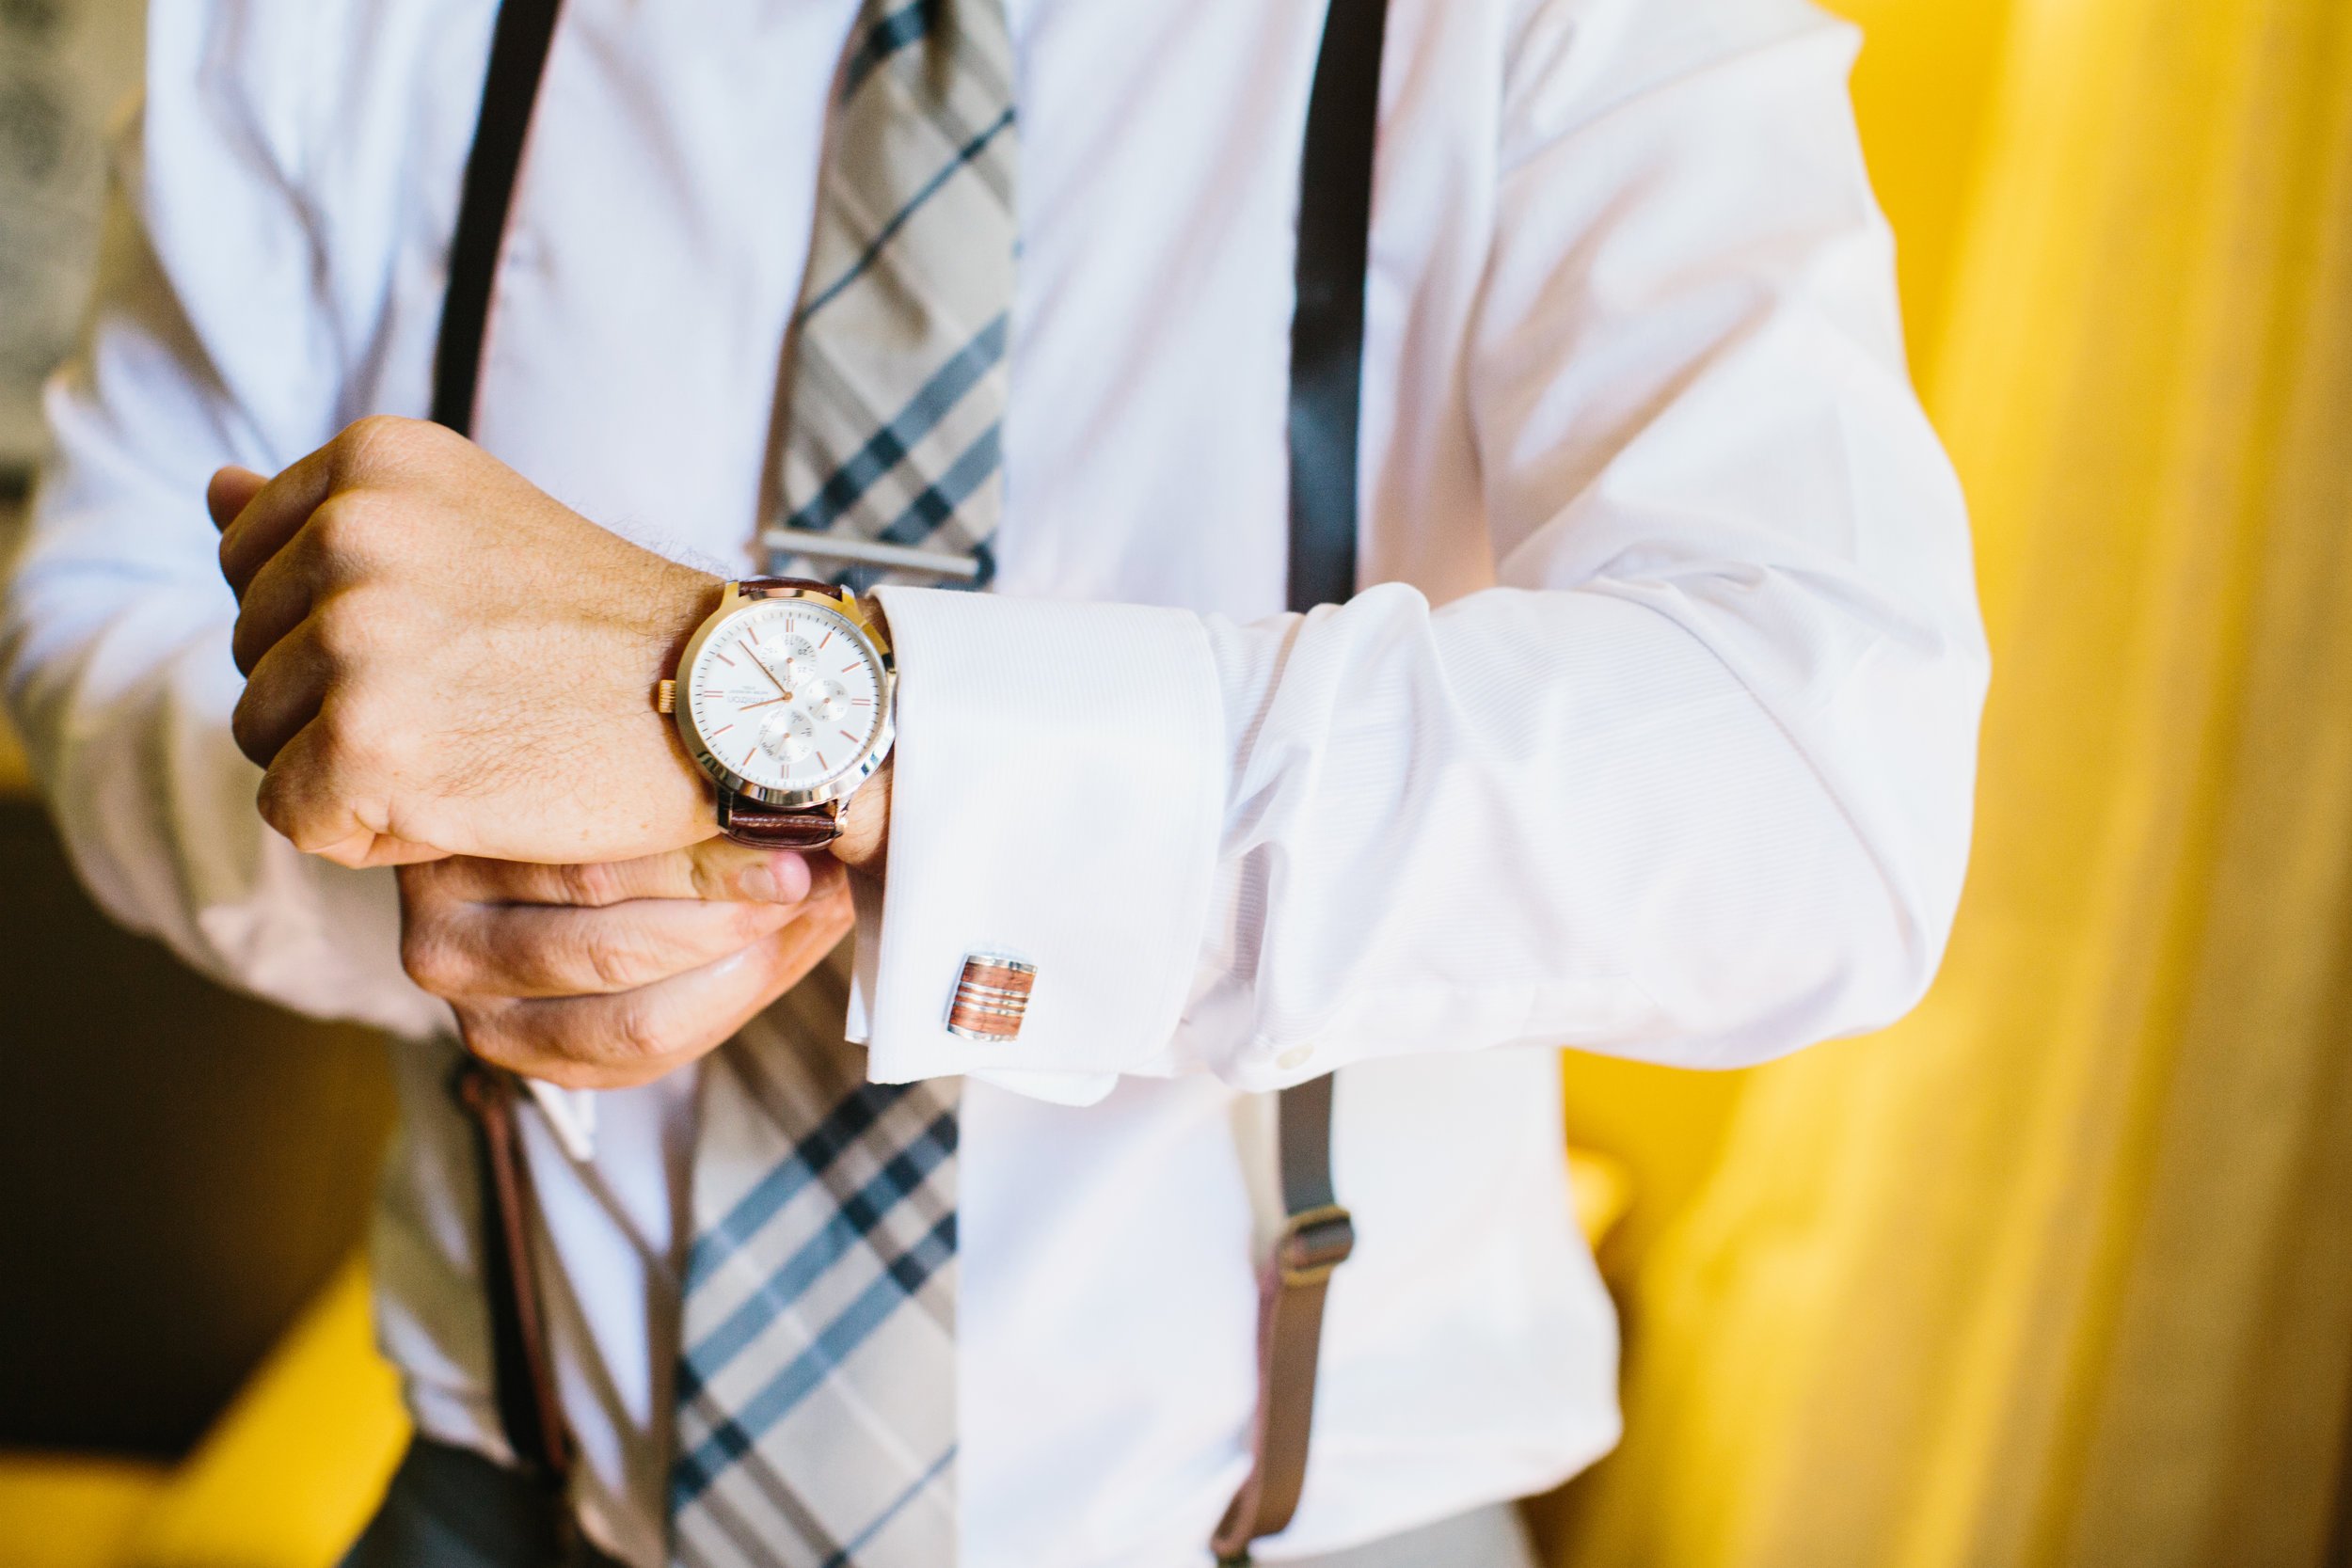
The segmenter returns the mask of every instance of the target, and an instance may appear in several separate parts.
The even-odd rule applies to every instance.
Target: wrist
[[[671,719],[673,755],[696,784],[691,829],[700,837],[713,831],[755,847],[829,849],[849,867],[878,870],[887,826],[889,716],[893,689],[888,638],[879,603],[816,581],[792,578],[720,579],[685,570],[653,613],[666,669],[655,681],[656,710]],[[855,742],[860,721],[866,726],[865,749],[842,760],[829,731]],[[834,674],[832,660],[850,659]]]
[[[697,629],[716,611],[726,586],[725,579],[688,566],[666,562],[663,578],[647,599],[643,627],[646,650],[656,668],[656,680],[675,678],[687,646]]]
[[[849,800],[841,815],[841,835],[831,847],[835,857],[851,869],[878,876],[886,854],[894,768],[892,758],[886,756],[880,769]],[[858,596],[859,610],[886,646],[890,643],[888,622],[880,599],[871,592]]]
[[[658,694],[648,716],[660,734],[653,743],[660,745],[679,787],[672,791],[666,816],[678,816],[674,834],[680,845],[707,838],[717,831],[716,800],[709,779],[692,758],[669,714],[669,696],[686,648],[697,629],[716,610],[726,586],[723,578],[682,565],[667,564],[663,578],[645,598],[640,642],[648,672],[642,689]]]
[[[843,809],[840,819],[841,832],[830,847],[833,855],[852,870],[879,875],[886,855],[893,775],[893,760],[886,757],[879,768],[851,797]]]

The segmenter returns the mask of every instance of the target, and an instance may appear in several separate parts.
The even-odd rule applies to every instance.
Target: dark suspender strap
[[[1386,0],[1331,0],[1311,96],[1302,160],[1289,414],[1291,474],[1290,607],[1299,611],[1351,598],[1356,587],[1360,391],[1366,280]],[[1250,1542],[1286,1528],[1301,1495],[1308,1458],[1325,1301],[1330,1275],[1353,1251],[1353,1224],[1333,1195],[1329,1152],[1333,1080],[1327,1074],[1279,1095],[1278,1147],[1286,1223],[1261,1274],[1259,1398],[1252,1424],[1253,1469],[1217,1528],[1211,1545],[1222,1563],[1248,1563]]]
[[[515,1109],[523,1091],[514,1077],[468,1056],[461,1061],[453,1087],[473,1121],[480,1179],[484,1286],[489,1309],[497,1400],[503,1432],[518,1461],[551,1491],[561,1492],[568,1481],[574,1450],[555,1388],[543,1303],[526,1224],[531,1196]]]
[[[484,1286],[489,1312],[497,1403],[504,1434],[517,1460],[558,1496],[568,1481],[574,1452],[553,1382],[543,1302],[526,1224],[530,1189],[516,1121],[521,1089],[516,1079],[468,1057],[453,1087],[474,1123],[481,1198]],[[471,433],[484,333],[513,190],[561,0],[503,0],[497,18],[477,128],[464,180],[435,362],[432,419],[462,434]],[[558,1510],[558,1528],[568,1528],[568,1512]]]
[[[467,166],[452,250],[435,366],[431,419],[463,435],[471,436],[482,350],[500,249],[503,239],[514,188],[561,0],[503,0],[499,8],[475,136]]]
[[[1311,98],[1302,160],[1289,411],[1291,474],[1290,608],[1296,611],[1346,601],[1356,592],[1360,384],[1374,157],[1387,0],[1331,0]]]

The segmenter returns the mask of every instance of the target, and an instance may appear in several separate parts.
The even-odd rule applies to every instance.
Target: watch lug
[[[774,809],[747,800],[738,792],[722,786],[718,792],[717,818],[722,834],[731,841],[756,847],[815,850],[830,846],[842,835],[839,801],[792,810]]]

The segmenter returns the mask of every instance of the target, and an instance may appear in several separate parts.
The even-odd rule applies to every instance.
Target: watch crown
[[[676,683],[675,679],[661,679],[658,684],[655,698],[655,705],[658,713],[670,714],[675,711],[675,702]]]

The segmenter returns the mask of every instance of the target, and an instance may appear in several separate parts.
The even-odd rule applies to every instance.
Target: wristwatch
[[[716,786],[718,827],[731,840],[756,847],[815,848],[837,839],[850,799],[884,760],[894,738],[895,668],[884,629],[850,592],[803,578],[760,578],[727,583],[717,608],[689,641],[674,678],[660,682],[655,705],[673,716],[687,751]]]

